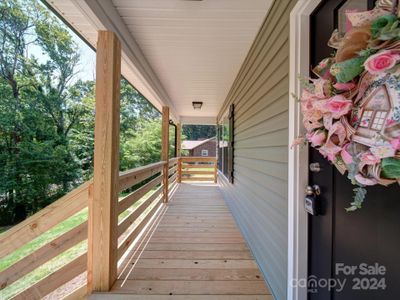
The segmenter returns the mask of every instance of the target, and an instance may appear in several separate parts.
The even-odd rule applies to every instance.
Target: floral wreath
[[[365,187],[378,184],[386,186],[393,183],[400,183],[400,20],[398,14],[398,0],[392,4],[387,0],[380,0],[373,10],[362,12],[347,12],[346,16],[351,26],[342,38],[337,31],[334,31],[328,45],[333,48],[337,49],[334,55],[323,60],[312,70],[318,79],[301,80],[304,88],[299,100],[306,134],[296,139],[293,144],[308,142],[333,164],[343,174],[347,171],[348,177],[356,187],[353,201],[347,211],[353,211],[361,207],[367,192]]]

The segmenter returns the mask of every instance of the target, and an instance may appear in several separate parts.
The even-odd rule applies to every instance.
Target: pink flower
[[[380,158],[379,158],[374,155],[369,151],[368,151],[361,154],[360,159],[364,166],[365,165],[374,165],[380,162]]]
[[[339,82],[332,86],[336,89],[342,91],[348,91],[353,89],[356,85],[352,82],[344,83],[339,83]]]
[[[319,98],[322,99],[329,97],[330,91],[331,82],[328,80],[321,78],[317,78],[319,79],[313,79],[312,82],[313,80],[315,90],[314,91],[314,95]]]
[[[391,144],[394,150],[400,150],[400,138],[396,138],[398,139],[394,139],[390,141]]]
[[[329,130],[330,130],[331,127],[333,123],[333,119],[331,114],[329,113],[325,113],[323,116],[323,123],[325,128]]]
[[[400,55],[394,53],[390,50],[386,50],[377,53],[371,56],[365,61],[364,66],[367,71],[371,74],[375,75],[383,72],[394,67],[399,59],[400,59]]]
[[[320,99],[320,100],[313,102],[313,106],[315,110],[317,110],[322,113],[329,113],[329,109],[328,111],[327,106],[328,99]]]
[[[397,123],[396,122],[396,121],[392,119],[388,118],[386,121],[386,125],[389,126]]]
[[[374,178],[367,178],[360,174],[356,174],[358,175],[355,175],[355,180],[364,185],[366,185],[368,186],[377,184],[377,180]]]
[[[326,132],[323,130],[318,130],[314,132],[307,135],[307,138],[313,147],[321,146],[325,141],[327,136]]]
[[[350,146],[350,143],[345,144],[342,148],[341,155],[342,160],[347,164],[351,164],[353,161],[353,159],[351,155],[348,151],[348,147]]]
[[[328,140],[330,140],[335,144],[341,146],[342,146],[345,144],[346,138],[346,129],[343,124],[339,121],[338,121],[334,123],[329,130],[328,135]]]
[[[350,110],[352,106],[352,101],[347,99],[342,95],[337,95],[331,98],[330,98],[326,104],[326,109],[331,113],[333,118],[338,119],[342,116],[347,114]]]
[[[342,123],[339,121],[333,124],[329,130],[326,143],[323,146],[319,148],[319,152],[325,157],[327,157],[330,161],[334,161],[334,160],[338,154],[342,151],[342,148],[346,140],[346,130]]]
[[[319,151],[323,156],[328,158],[328,160],[333,161],[334,161],[336,156],[342,149],[340,146],[335,145],[332,141],[328,140],[323,146],[318,149]]]

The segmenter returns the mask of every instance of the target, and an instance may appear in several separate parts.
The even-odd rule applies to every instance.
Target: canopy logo
[[[335,268],[335,274],[334,278],[319,278],[315,275],[311,275],[307,278],[296,278],[291,280],[291,287],[294,287],[306,289],[310,293],[317,293],[322,290],[334,291],[338,293],[342,292],[346,285],[351,285],[352,290],[386,290],[386,280],[384,276],[386,273],[386,267],[377,263],[370,265],[366,263],[362,263],[358,265],[347,265],[343,263],[336,263]]]

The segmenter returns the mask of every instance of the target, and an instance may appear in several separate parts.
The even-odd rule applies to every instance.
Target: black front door
[[[375,186],[367,188],[367,196],[362,209],[350,213],[345,211],[352,199],[354,186],[350,183],[346,176],[341,174],[325,159],[316,151],[310,147],[309,155],[310,163],[320,163],[320,172],[309,172],[309,185],[319,185],[321,189],[321,194],[318,199],[321,203],[323,215],[309,217],[309,299],[336,299],[345,300],[400,299],[400,187],[396,184],[389,187]],[[327,43],[333,31],[343,19],[344,5],[350,9],[353,4],[358,7],[364,5],[369,8],[373,5],[372,1],[364,0],[326,0],[311,14],[311,62],[313,66],[326,57],[331,55],[333,49],[328,47]]]

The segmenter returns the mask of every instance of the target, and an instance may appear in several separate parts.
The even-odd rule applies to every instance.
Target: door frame
[[[287,300],[307,300],[307,287],[304,283],[308,276],[308,215],[304,209],[305,188],[308,183],[308,147],[297,146],[289,149],[288,162],[288,267]],[[302,90],[301,84],[298,79],[298,75],[309,76],[310,66],[310,15],[323,0],[299,0],[291,12],[290,17],[290,38],[289,95],[289,145],[292,145],[293,140],[304,133],[299,103],[294,99],[292,95],[300,95]]]

